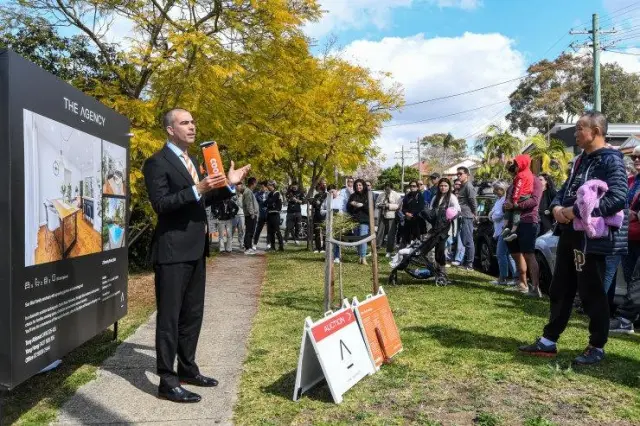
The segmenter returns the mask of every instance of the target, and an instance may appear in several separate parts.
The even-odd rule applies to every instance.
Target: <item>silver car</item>
[[[537,238],[535,245],[535,254],[540,270],[540,288],[543,293],[548,294],[548,290],[551,282],[555,265],[556,253],[558,241],[558,236],[553,235],[552,231],[548,231],[547,233]]]

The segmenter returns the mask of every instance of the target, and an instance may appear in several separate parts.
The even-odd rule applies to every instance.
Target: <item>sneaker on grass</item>
[[[632,322],[624,318],[618,317],[610,320],[610,333],[634,334],[634,326]]]
[[[579,356],[574,359],[573,363],[579,365],[593,365],[598,363],[605,359],[605,353],[603,349],[596,348],[590,345],[585,348],[585,349],[582,355]]]
[[[531,355],[545,357],[555,357],[557,354],[557,345],[546,345],[542,343],[539,337],[533,344],[521,346],[517,349],[521,352]]]
[[[457,261],[453,261],[452,263],[451,261],[451,265],[455,267],[458,267],[462,264],[461,263]]]

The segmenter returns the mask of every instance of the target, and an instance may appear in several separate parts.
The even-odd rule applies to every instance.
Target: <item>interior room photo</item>
[[[107,195],[126,196],[126,150],[125,148],[106,141],[103,144],[102,160],[103,182],[103,194]]]
[[[25,267],[100,252],[102,248],[101,239],[102,222],[101,217],[101,143],[100,139],[38,114],[24,109],[25,189]]]

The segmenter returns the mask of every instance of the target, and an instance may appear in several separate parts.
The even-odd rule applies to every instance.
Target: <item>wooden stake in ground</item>
[[[378,268],[377,245],[376,239],[371,239],[372,265],[373,283],[372,294],[377,294],[379,289]],[[373,199],[373,195],[372,190],[368,190],[369,217],[369,221],[370,235],[375,235],[375,211]]]

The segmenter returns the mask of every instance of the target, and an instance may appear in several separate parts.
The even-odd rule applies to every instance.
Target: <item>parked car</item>
[[[540,288],[543,293],[547,294],[551,283],[555,266],[556,252],[558,241],[558,237],[553,235],[552,231],[550,231],[536,239],[535,248],[535,254],[537,262],[539,266]]]
[[[474,224],[475,258],[475,263],[477,268],[484,273],[489,274],[495,274],[498,269],[497,259],[496,255],[497,249],[497,241],[493,238],[494,230],[493,224],[489,218],[489,214],[497,199],[494,194],[486,189],[479,189],[477,199],[478,206],[477,211],[477,219]]]
[[[298,240],[303,241],[307,239],[308,235],[307,205],[302,203],[301,208],[302,219],[300,226],[300,231],[297,237]],[[280,213],[280,228],[284,237],[284,233],[286,229],[287,206],[283,205],[283,207]]]

